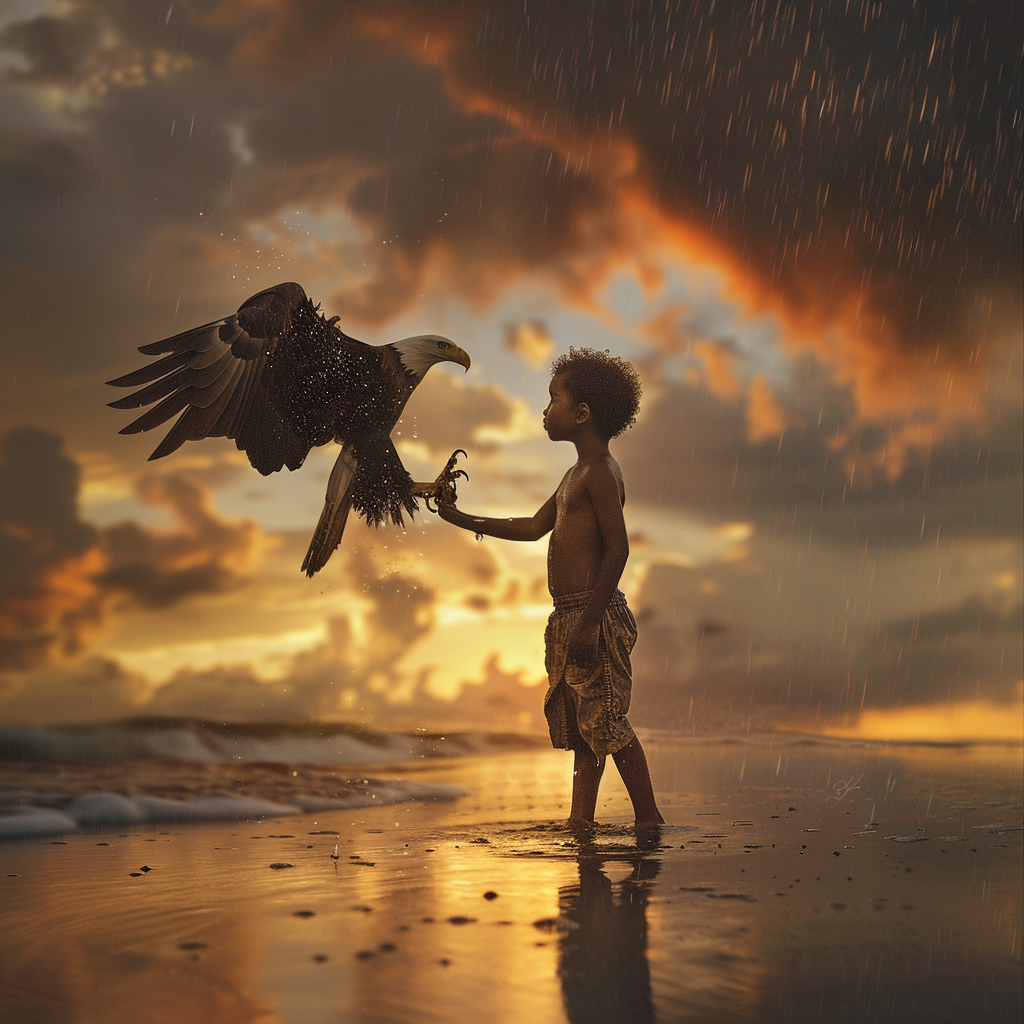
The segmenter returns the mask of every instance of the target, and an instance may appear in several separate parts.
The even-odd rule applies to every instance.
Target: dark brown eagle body
[[[261,475],[300,467],[311,449],[334,440],[343,446],[330,480],[325,507],[302,568],[310,575],[322,567],[339,543],[350,506],[375,527],[388,520],[399,526],[417,508],[410,479],[389,437],[415,387],[433,362],[451,360],[468,367],[470,357],[448,340],[431,334],[377,347],[349,337],[322,316],[299,285],[287,282],[252,296],[231,316],[140,349],[144,354],[168,354],[148,366],[110,382],[117,386],[148,386],[110,405],[123,410],[158,403],[120,432],[133,433],[152,428],[182,413],[150,458],[155,459],[175,451],[183,442],[213,436],[231,437]]]

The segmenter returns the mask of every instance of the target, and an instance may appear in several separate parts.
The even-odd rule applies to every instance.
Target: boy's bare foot
[[[663,819],[658,821],[636,822],[635,827],[635,840],[639,850],[650,851],[660,848],[663,832],[662,834]]]
[[[596,826],[596,822],[592,819],[570,816],[565,823],[567,828],[574,831],[585,830],[593,830]]]

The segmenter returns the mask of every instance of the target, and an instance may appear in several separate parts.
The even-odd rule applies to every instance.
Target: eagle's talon
[[[470,476],[465,471],[454,469],[458,454],[469,457],[464,450],[459,449],[453,454],[435,480],[431,483],[413,484],[413,494],[418,497],[422,497],[428,510],[436,514],[439,510],[436,506],[443,504],[455,504],[457,500],[456,480],[460,478],[468,480]]]
[[[460,454],[468,458],[467,453],[462,449],[457,449],[451,455],[442,471],[441,476],[444,476],[452,472],[457,463],[457,458]]]

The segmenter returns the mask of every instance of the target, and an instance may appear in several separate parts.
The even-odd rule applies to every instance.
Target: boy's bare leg
[[[606,759],[595,755],[585,743],[574,750],[574,763],[572,801],[569,822],[574,823],[585,822],[591,825],[594,821],[599,786],[603,773]]]
[[[574,702],[566,691],[564,681],[557,690],[555,699],[563,701],[568,742],[574,754],[572,801],[569,819],[569,825],[585,824],[591,826],[594,822],[599,787],[607,758],[596,756],[579,731]]]
[[[647,761],[639,739],[634,738],[631,742],[612,755],[618,770],[632,802],[637,825],[651,825],[664,823],[664,819],[657,808]]]

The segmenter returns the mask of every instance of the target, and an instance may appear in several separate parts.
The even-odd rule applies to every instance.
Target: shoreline
[[[1021,1006],[1021,781],[1016,759],[815,747],[652,745],[648,754],[668,825],[638,837],[621,783],[608,771],[593,830],[566,829],[572,756],[553,750],[432,761],[417,774],[423,784],[461,787],[468,795],[444,802],[352,807],[269,821],[120,827],[0,845],[0,1018],[42,1020],[55,1000],[72,1017],[79,1007],[112,1024],[190,1019],[200,1024],[281,1024],[320,1019],[427,1024],[472,1021],[563,1023],[806,1021],[824,1012],[838,1021],[1016,1020]]]
[[[455,800],[469,792],[463,785],[449,786],[423,781],[443,765],[468,761],[563,754],[534,738],[456,734],[438,736],[448,744],[444,754],[405,756],[365,763],[330,763],[284,758],[283,753],[309,753],[308,748],[283,746],[276,759],[216,761],[152,756],[98,761],[0,758],[0,841],[77,832],[82,828],[127,826],[146,823],[254,820],[413,801]],[[641,729],[644,744],[651,749],[696,752],[755,759],[777,756],[776,777],[784,762],[803,756],[888,757],[923,763],[936,759],[967,763],[1024,764],[1024,747],[1015,743],[885,742],[826,738],[801,734],[756,734],[740,737],[680,737]],[[824,787],[832,785],[831,770]]]

